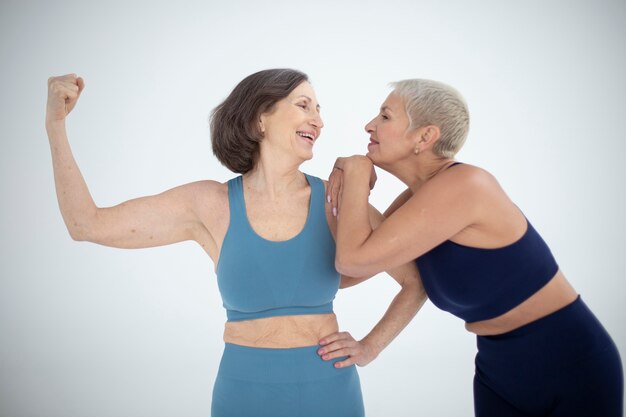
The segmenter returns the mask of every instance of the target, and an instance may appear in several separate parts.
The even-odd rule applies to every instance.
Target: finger
[[[73,73],[71,73],[59,77],[57,78],[64,80],[75,80],[78,78],[77,74]]]
[[[341,181],[337,187],[336,195],[337,195],[334,201],[333,208],[333,214],[337,217],[341,208],[342,197],[343,185],[343,176]]]
[[[337,170],[333,168],[332,172],[329,176],[328,183],[326,191],[326,200],[329,204],[332,200],[332,190],[336,182],[337,176]]]
[[[69,91],[73,91],[77,93],[78,93],[79,89],[79,87],[74,83],[66,81],[60,80],[56,80],[52,82],[51,83],[49,88],[54,93],[66,90]]]
[[[76,74],[72,73],[73,74],[69,74],[58,76],[53,76],[48,79],[48,83],[50,84],[59,81],[63,82],[64,81],[75,83],[78,77]]]
[[[355,356],[359,352],[354,352],[352,349],[348,348],[344,348],[322,355],[322,359],[326,361],[329,360],[346,357],[346,356]],[[352,355],[351,355],[351,352],[356,354]]]
[[[331,193],[330,191],[332,187],[332,172],[331,175],[329,177],[328,184],[327,186],[325,199],[327,204],[331,203]]]
[[[353,338],[344,338],[336,341],[330,344],[327,345],[322,349],[328,352],[334,351],[349,347],[353,347],[358,344],[357,343]]]
[[[335,368],[344,368],[355,364],[356,362],[354,358],[352,357],[348,357],[348,358],[342,361],[335,362],[333,365]]]
[[[78,94],[78,90],[64,85],[59,84],[55,84],[52,89],[53,97],[63,100],[72,99],[76,98]]]
[[[78,77],[76,81],[79,89],[78,94],[80,95],[84,89],[85,86],[84,79],[80,77]]]
[[[60,81],[59,83],[61,86],[77,93],[79,92],[79,86],[74,82],[64,81]]]
[[[51,84],[60,82],[62,83],[77,84],[78,80],[83,80],[75,74],[66,74],[68,75],[58,76],[53,76],[48,78],[48,84]]]
[[[317,351],[318,354],[322,355],[349,347],[353,348],[358,342],[351,337],[349,338],[340,338],[334,341],[323,346],[319,349]]]
[[[334,185],[332,192],[332,202],[333,206],[332,207],[333,215],[336,216],[338,215],[339,202],[341,198],[341,193],[343,182],[343,173],[341,170]]]
[[[319,342],[319,344],[323,346],[327,345],[340,339],[344,336],[345,332],[336,332],[323,337]]]
[[[336,203],[338,198],[339,182],[338,177],[334,182],[333,180],[333,185],[331,189],[331,198],[332,210],[333,216],[336,216]]]

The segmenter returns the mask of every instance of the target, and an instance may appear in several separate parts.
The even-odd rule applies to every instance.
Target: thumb
[[[80,95],[84,89],[85,85],[84,79],[82,77],[78,77],[76,80],[76,83],[79,89],[78,93],[79,97]]]

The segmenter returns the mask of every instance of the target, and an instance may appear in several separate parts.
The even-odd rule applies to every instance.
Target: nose
[[[373,128],[375,127],[374,123],[375,119],[373,119],[365,125],[365,131],[370,134],[374,132],[375,129]]]
[[[320,114],[318,113],[311,119],[310,124],[319,129],[323,128],[324,126],[324,124]]]

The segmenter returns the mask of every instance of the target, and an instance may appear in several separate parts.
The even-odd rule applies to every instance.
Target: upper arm
[[[412,197],[413,192],[408,188],[398,196],[391,204],[384,213],[383,216],[386,218],[392,214]]]
[[[211,211],[211,205],[219,203],[220,195],[220,189],[225,185],[212,181],[201,181],[180,186],[156,195],[133,199],[112,207],[97,209],[95,220],[86,233],[85,239],[103,245],[124,248],[139,248],[159,246],[187,240],[209,240],[211,235],[201,215],[203,210]]]
[[[410,261],[400,265],[389,269],[385,269],[385,272],[390,276],[402,287],[417,291],[420,294],[424,292],[420,274],[415,262]],[[369,216],[370,224],[373,230],[379,227],[386,218],[377,209],[370,204],[369,209]],[[362,277],[349,277],[342,275],[341,284],[341,288],[344,288],[356,285],[367,280],[376,274],[368,274]]]
[[[347,288],[362,283],[377,274],[366,274],[351,276],[341,274],[340,288]],[[369,216],[369,222],[372,229],[377,229],[386,217],[377,210],[373,205],[369,204],[368,210]],[[404,278],[412,274],[406,272],[408,272],[410,268],[400,267],[388,272],[401,285],[403,285]],[[332,215],[330,205],[326,204],[326,212],[329,228],[336,241],[337,223],[337,218]],[[413,276],[418,275],[416,266]],[[323,182],[327,185],[327,181]]]
[[[477,221],[482,203],[488,190],[493,186],[484,171],[469,166],[449,172],[444,172],[426,183],[400,207],[381,223],[359,247],[342,252],[338,248],[338,256],[340,272],[357,275],[368,275],[391,269],[415,259],[446,240],[454,236]]]
[[[341,277],[340,288],[345,288],[353,286],[362,283],[370,278],[376,274],[373,274],[355,277],[343,275]],[[369,207],[369,218],[372,229],[376,229],[383,221],[384,217],[375,207],[370,204]],[[397,279],[401,276],[399,274],[395,274],[392,277],[402,285],[402,283]],[[336,229],[336,220],[335,222],[335,231]]]

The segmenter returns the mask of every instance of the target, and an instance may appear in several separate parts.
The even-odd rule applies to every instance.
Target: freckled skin
[[[55,184],[60,209],[71,236],[75,240],[128,249],[160,246],[190,240],[200,243],[216,265],[229,222],[228,188],[226,183],[204,180],[179,186],[155,195],[138,198],[105,209],[96,205],[73,157],[66,131],[65,119],[72,110],[84,88],[84,81],[74,73],[48,79],[49,92],[46,113],[46,128],[51,145]],[[303,82],[286,97],[278,102],[273,110],[262,114],[259,121],[264,135],[256,168],[245,180],[256,187],[245,194],[252,199],[247,207],[254,210],[247,217],[258,233],[273,240],[286,240],[302,229],[308,213],[310,189],[298,167],[313,156],[312,147],[323,126],[315,93],[308,82]],[[324,337],[324,353],[342,357],[348,348],[350,358],[343,363],[366,365],[397,335],[418,309],[416,267],[410,262],[411,272],[397,272],[402,289],[381,321],[363,341],[356,341],[346,332],[339,333],[335,314],[273,317],[246,322],[232,322],[225,329],[224,340],[248,346],[279,347],[285,348],[315,345]],[[330,205],[325,208],[331,230],[336,228]],[[350,287],[367,279],[343,277]],[[314,136],[305,140],[302,133]]]

